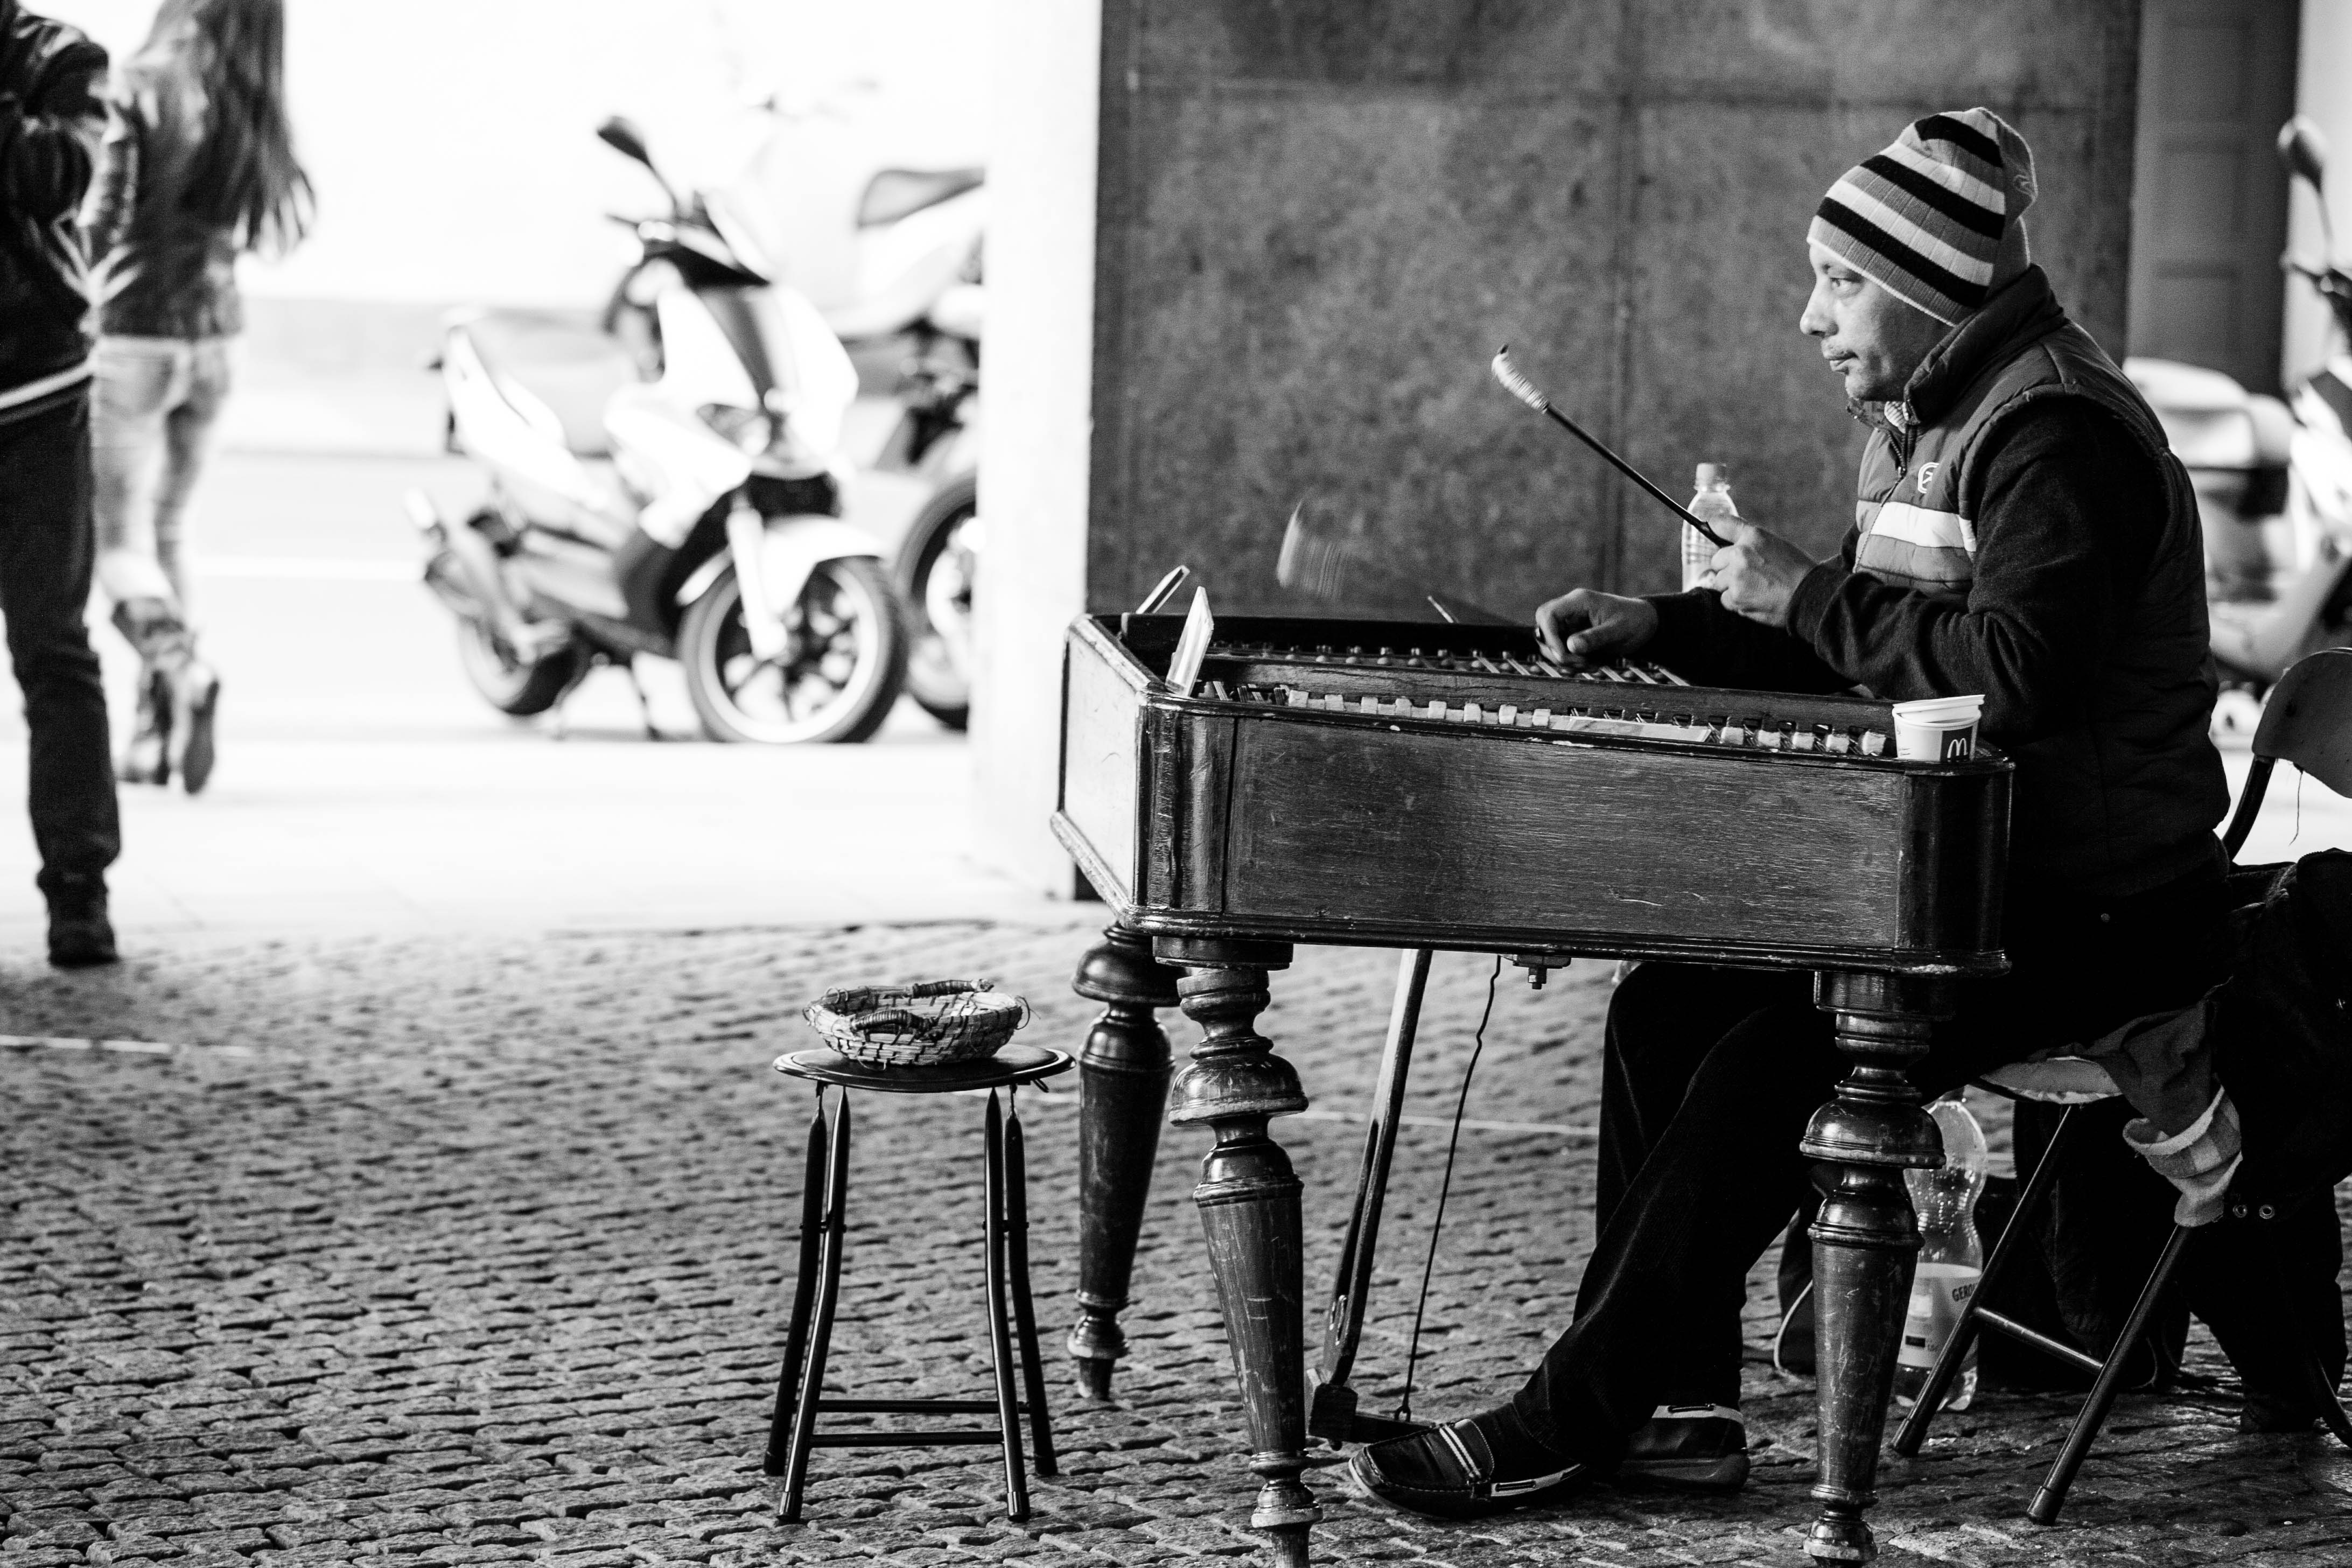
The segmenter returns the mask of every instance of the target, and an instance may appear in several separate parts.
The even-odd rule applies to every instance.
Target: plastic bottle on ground
[[[1955,1096],[1937,1101],[1927,1109],[1942,1139],[1945,1161],[1941,1169],[1907,1171],[1905,1177],[1924,1238],[1902,1331],[1895,1383],[1895,1401],[1905,1408],[1916,1405],[1964,1306],[1974,1294],[1983,1276],[1984,1250],[1975,1221],[1975,1207],[1985,1184],[1989,1149],[1981,1128],[1962,1101]],[[1942,1409],[1966,1409],[1976,1389],[1978,1345],[1972,1344],[1941,1405]]]
[[[1688,510],[1713,524],[1718,520],[1737,520],[1739,514],[1731,496],[1727,467],[1714,463],[1696,464],[1695,495]],[[1681,531],[1682,587],[1685,592],[1697,587],[1719,547],[1685,521]],[[1728,538],[1727,531],[1719,528],[1716,531]]]

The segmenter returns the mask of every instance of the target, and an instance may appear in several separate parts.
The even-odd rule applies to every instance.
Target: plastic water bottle
[[[1718,520],[1738,520],[1738,513],[1730,492],[1727,468],[1718,463],[1699,463],[1696,471],[1696,493],[1688,510],[1713,524]],[[1681,538],[1682,585],[1685,592],[1697,587],[1719,547],[1686,522],[1683,525]],[[1728,539],[1728,531],[1718,526],[1716,531]]]
[[[1985,1254],[1975,1222],[1975,1206],[1985,1184],[1988,1153],[1986,1139],[1977,1121],[1958,1097],[1937,1100],[1928,1110],[1942,1139],[1945,1161],[1941,1169],[1906,1171],[1906,1181],[1924,1237],[1902,1332],[1894,1387],[1897,1402],[1906,1407],[1916,1404],[1964,1307],[1981,1281]],[[1943,1402],[1942,1409],[1965,1409],[1972,1400],[1977,1380],[1977,1346],[1972,1344]]]

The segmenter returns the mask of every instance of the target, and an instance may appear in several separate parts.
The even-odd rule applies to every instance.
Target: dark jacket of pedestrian
[[[278,80],[282,10],[280,5],[176,0],[159,12],[154,37],[116,75],[90,230],[90,255],[103,263],[101,329],[106,335],[192,342],[235,337],[245,325],[235,263],[246,249],[291,247],[308,223],[310,184],[293,160]]]
[[[75,218],[90,183],[105,121],[100,89],[109,61],[103,49],[70,26],[28,13],[15,0],[0,0],[0,420],[29,416],[88,378],[92,343],[88,300],[88,268]]]

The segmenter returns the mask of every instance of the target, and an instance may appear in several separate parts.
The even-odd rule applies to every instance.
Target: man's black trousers
[[[14,672],[22,692],[29,737],[28,802],[45,891],[55,891],[61,877],[101,875],[120,851],[120,829],[100,662],[89,643],[85,620],[94,563],[89,402],[85,386],[37,412],[0,422],[0,610]]]
[[[1620,984],[1608,1016],[1595,1246],[1577,1295],[1575,1317],[1513,1402],[1532,1430],[1561,1453],[1601,1467],[1615,1463],[1629,1435],[1664,1404],[1738,1404],[1747,1273],[1798,1212],[1819,1203],[1797,1145],[1810,1119],[1849,1068],[1832,1043],[1830,1016],[1813,1006],[1810,975],[1644,963]],[[1962,987],[1960,1016],[1942,1026],[1910,1078],[1930,1098],[2037,1050],[2087,1041],[2133,1017],[2188,1004],[2220,977],[2225,956],[2218,870],[2135,898],[2090,906],[2042,897],[2021,899],[2007,925],[2011,974]],[[2189,1268],[2189,1300],[2252,1379],[2291,1387],[2279,1357],[2276,1308],[2239,1291],[2251,1272],[2217,1255],[2245,1241],[2234,1226],[2210,1227]],[[2343,1364],[2342,1324],[2334,1282],[2337,1243],[2333,1205],[2314,1204],[2285,1240],[2309,1329],[2332,1335],[2334,1367]],[[2119,1173],[2132,1211],[2116,1223],[2149,1239],[2131,1252],[2143,1276],[2168,1226],[2174,1191],[2129,1153],[2096,1140],[2074,1142],[2085,1159],[2111,1164],[2116,1152],[2138,1170]]]

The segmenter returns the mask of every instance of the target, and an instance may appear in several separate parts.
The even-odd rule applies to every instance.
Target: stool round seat
[[[934,1066],[878,1068],[866,1067],[827,1047],[812,1047],[782,1055],[772,1063],[776,1071],[820,1084],[892,1094],[930,1094],[1016,1087],[1054,1076],[1075,1065],[1069,1053],[1040,1047],[1007,1045],[990,1057]]]

